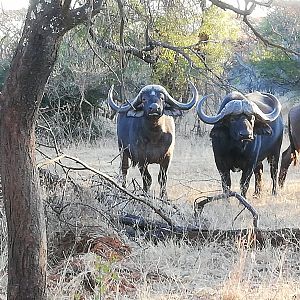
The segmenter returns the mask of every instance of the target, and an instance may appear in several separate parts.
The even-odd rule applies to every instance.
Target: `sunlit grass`
[[[300,252],[289,246],[273,247],[267,242],[264,249],[252,249],[242,248],[234,242],[195,244],[179,241],[170,240],[156,244],[147,242],[143,238],[133,241],[120,234],[132,251],[120,260],[104,260],[92,253],[68,255],[64,258],[56,261],[53,257],[49,257],[51,264],[48,271],[48,299],[204,299],[226,299],[300,299]],[[178,207],[182,216],[175,218],[178,225],[195,224],[193,205],[196,198],[221,193],[220,178],[215,166],[209,137],[199,138],[186,138],[178,138],[173,160],[169,169],[168,194],[170,201]],[[289,228],[300,228],[300,185],[300,166],[290,168],[285,186],[275,197],[271,195],[271,183],[268,165],[265,163],[263,192],[260,198],[251,197],[254,190],[252,179],[247,199],[259,213],[259,227],[263,229]],[[83,145],[71,146],[62,150],[67,154],[75,156],[97,169],[110,175],[118,181],[119,165],[118,149],[115,140],[105,140],[96,145]],[[243,207],[234,199],[209,204],[205,207],[201,220],[210,229],[239,229],[253,226],[251,215],[245,210],[234,222],[233,220]],[[0,261],[0,299],[5,299],[5,289],[7,281],[6,268],[7,268],[6,239],[2,241]],[[101,225],[101,220],[90,215],[90,211],[86,209],[86,215],[77,216],[77,210],[73,209],[75,222],[78,217],[81,223]],[[133,189],[132,180],[141,183],[140,175],[136,167],[129,172],[129,189]],[[158,166],[149,167],[155,183],[151,190],[157,196],[159,188],[157,181]],[[104,223],[102,230],[98,229],[93,231],[94,236],[106,234],[110,235],[114,233]],[[74,178],[78,177],[88,185],[90,181],[88,173],[74,173],[69,174]],[[233,190],[239,191],[239,180],[242,173],[234,173],[232,177]],[[50,220],[48,236],[52,236],[58,228],[58,224]],[[96,279],[92,288],[87,285],[91,276]],[[2,237],[6,234],[5,223],[1,224]],[[91,201],[88,190],[85,194],[87,204]],[[76,194],[64,195],[75,201]],[[89,226],[83,232],[89,232]],[[151,214],[144,216],[152,218]],[[53,248],[49,253],[53,253]]]
[[[116,290],[109,296],[118,299],[281,299],[300,299],[300,255],[298,251],[288,247],[273,248],[268,242],[264,249],[248,249],[242,248],[237,244],[228,243],[222,244],[212,242],[203,245],[192,245],[183,241],[176,242],[172,240],[166,242],[155,244],[141,240],[136,243],[128,240],[132,252],[128,257],[111,265],[115,270],[126,269],[139,274],[133,282],[134,288],[129,292],[124,292],[121,288]],[[186,218],[187,223],[193,221],[193,203],[196,198],[221,192],[219,175],[215,166],[209,138],[177,139],[176,149],[173,160],[169,170],[168,193],[170,200],[180,208]],[[300,188],[298,183],[300,179],[299,167],[291,167],[289,171],[287,181],[284,189],[279,191],[277,196],[271,196],[271,183],[268,165],[265,163],[263,192],[260,198],[251,197],[254,190],[253,179],[250,186],[248,199],[260,214],[259,227],[263,229],[271,229],[287,227],[300,228],[300,203],[298,199],[300,194]],[[235,199],[208,204],[202,215],[210,229],[224,229],[243,228],[251,226],[252,220],[250,214],[246,211],[241,214],[234,223],[233,220],[242,208]],[[118,154],[117,147],[114,141],[107,142],[91,147],[71,147],[65,151],[82,159],[93,166],[118,178],[119,166],[119,158],[114,159]],[[131,169],[129,173],[129,184],[132,179],[141,182],[140,175],[137,169]],[[234,173],[233,178],[233,190],[239,191],[239,181],[241,173]],[[158,166],[151,166],[150,171],[155,180],[158,172]],[[157,194],[159,189],[157,180],[153,182],[152,193]],[[95,294],[88,299],[99,299]],[[62,290],[60,295],[67,295]],[[89,265],[94,273],[93,265]],[[74,280],[74,289],[77,284]]]

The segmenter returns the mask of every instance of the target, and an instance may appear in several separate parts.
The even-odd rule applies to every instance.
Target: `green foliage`
[[[183,56],[170,49],[159,49],[159,60],[154,69],[153,76],[154,80],[161,83],[176,92],[184,88],[189,75],[199,77],[205,69],[204,61],[215,74],[219,75],[223,72],[225,62],[231,57],[234,43],[237,40],[240,28],[237,22],[232,17],[232,15],[214,6],[205,10],[203,14],[195,11],[189,12],[183,12],[183,8],[180,6],[176,8],[174,7],[158,18],[155,24],[156,38],[169,44],[178,47],[188,54],[193,61],[196,69],[191,69],[190,64]]]
[[[283,1],[277,3],[277,5],[259,25],[259,30],[266,38],[274,43],[296,50],[299,49],[300,41],[300,25],[299,21],[300,15],[300,3],[297,4],[295,1]],[[266,48],[263,44],[259,44],[252,52],[250,56],[250,60],[251,62],[259,72],[261,76],[269,79],[280,84],[297,84],[300,78],[300,61],[295,56],[286,54],[277,48]]]
[[[260,47],[253,51],[250,57],[252,65],[257,69],[261,77],[267,78],[271,80],[280,84],[286,84],[296,82],[300,80],[300,62],[295,61],[293,58],[285,54],[281,51],[277,49],[268,49]]]
[[[205,33],[209,38],[210,42],[205,44],[204,49],[206,56],[207,62],[212,69],[219,75],[223,72],[225,63],[232,55],[234,48],[235,43],[238,39],[241,32],[240,26],[238,22],[231,13],[226,12],[217,7],[213,6],[206,11],[203,17],[203,23],[201,27],[201,33]]]
[[[95,299],[102,299],[103,295],[107,292],[107,286],[108,284],[117,283],[121,280],[117,272],[113,270],[113,269],[112,265],[114,261],[113,260],[104,262],[99,258],[95,265],[96,272],[95,277],[96,288]]]

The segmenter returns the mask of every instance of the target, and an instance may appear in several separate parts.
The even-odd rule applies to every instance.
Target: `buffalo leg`
[[[251,177],[253,173],[253,172],[250,168],[250,171],[243,171],[242,176],[240,181],[240,185],[241,195],[245,198],[249,187]]]
[[[274,154],[268,158],[270,165],[270,170],[272,182],[272,195],[276,195],[277,193],[277,181],[278,169],[278,165],[280,153],[281,140],[279,144],[280,145],[276,150]]]
[[[158,176],[158,181],[160,185],[160,198],[167,198],[166,184],[167,180],[167,171],[169,164],[169,158],[166,158],[160,165],[160,170]]]
[[[255,179],[255,187],[254,196],[259,196],[261,192],[262,182],[263,166],[262,162],[258,162],[258,163],[254,171]]]
[[[143,180],[143,190],[146,192],[148,192],[152,183],[152,179],[150,174],[148,170],[148,166],[147,164],[145,165],[139,165],[139,169]]]
[[[129,166],[129,158],[127,154],[125,153],[127,152],[123,152],[121,155],[121,164],[122,180],[122,185],[125,189],[126,185],[126,177],[128,172]]]
[[[293,160],[293,158],[291,150],[291,146],[289,146],[282,154],[281,165],[279,175],[279,185],[282,189],[285,180],[286,178],[287,172],[290,165]]]
[[[275,159],[277,158],[273,156],[269,159],[270,167],[270,171],[272,182],[272,195],[276,195],[277,191],[277,182],[278,164],[278,159]]]
[[[228,193],[230,191],[231,185],[231,181],[230,172],[229,170],[227,171],[220,171],[221,178],[223,191],[224,193]]]

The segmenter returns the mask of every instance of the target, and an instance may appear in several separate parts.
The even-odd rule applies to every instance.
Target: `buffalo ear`
[[[142,117],[144,115],[144,111],[142,110],[136,110],[130,109],[127,113],[127,117],[137,117],[135,118]]]
[[[170,108],[166,109],[165,107],[164,111],[164,114],[170,116],[175,117],[182,116],[183,114],[181,110],[174,108]]]
[[[164,114],[169,116],[178,117],[176,116],[181,116],[183,115],[182,111],[172,106],[167,103],[166,102],[164,109]]]
[[[254,129],[254,133],[258,135],[271,135],[272,133],[272,129],[267,123],[259,122],[255,122]]]

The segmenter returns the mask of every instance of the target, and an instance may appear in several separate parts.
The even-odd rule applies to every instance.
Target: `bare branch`
[[[129,196],[133,199],[137,201],[141,202],[147,205],[148,206],[165,221],[167,222],[169,226],[174,227],[173,223],[170,218],[165,215],[162,211],[161,209],[155,207],[147,198],[143,197],[139,197],[127,190],[121,186],[112,178],[106,174],[90,166],[84,162],[72,156],[71,156],[64,154],[54,158],[52,158],[48,160],[37,165],[37,167],[39,167],[50,164],[57,163],[60,165],[62,165],[60,161],[62,159],[68,159],[73,161],[77,163],[82,166],[79,170],[88,170],[100,176],[112,184],[116,187],[121,191]]]
[[[271,0],[264,2],[266,1],[254,1],[256,0],[250,1],[245,1],[246,5],[246,7],[244,10],[234,7],[234,6],[219,0],[210,0],[213,4],[224,10],[228,9],[238,14],[243,16],[243,20],[245,24],[249,27],[256,37],[262,41],[266,46],[269,46],[280,49],[286,53],[295,54],[293,55],[300,56],[300,53],[291,49],[287,48],[283,46],[272,42],[267,39],[260,34],[253,26],[249,21],[247,18],[253,11],[257,5],[268,7],[270,6],[273,1]],[[248,2],[252,5],[248,8],[247,7]]]
[[[99,60],[114,74],[119,83],[121,83],[121,81],[118,75],[106,61],[98,54],[92,45],[90,40],[88,39],[87,38],[87,42],[90,48]]]
[[[243,16],[249,15],[253,12],[256,6],[257,3],[258,5],[258,1],[249,1],[251,4],[249,8],[246,7],[244,10],[237,8],[234,6],[219,0],[211,0],[209,1],[220,8],[225,10],[228,9],[240,15],[245,15]]]
[[[65,12],[69,10],[70,9],[71,1],[73,0],[64,0],[62,4],[62,5],[63,12]]]
[[[265,1],[257,1],[254,0],[250,1],[260,6],[269,7],[270,7],[271,3],[272,5],[273,0]]]
[[[181,47],[176,46],[160,41],[152,40],[146,31],[146,41],[150,44],[147,44],[144,48],[140,50],[134,47],[126,45],[124,49],[119,45],[96,38],[94,31],[90,27],[90,35],[93,40],[99,47],[109,49],[117,52],[121,52],[134,55],[136,57],[141,59],[147,63],[151,64],[155,64],[158,60],[158,56],[154,56],[148,53],[153,50],[157,47],[168,49],[177,53],[183,57],[188,63],[191,68],[200,72],[204,76],[211,80],[215,85],[221,85],[208,75],[206,71],[205,73],[204,70],[208,71],[212,75],[217,79],[226,90],[228,90],[229,84],[224,82],[224,81],[221,77],[214,73],[212,69],[206,63],[204,58],[200,54],[193,50],[193,45],[189,46]],[[198,67],[193,60],[186,50],[190,51],[194,55],[200,60],[203,65],[204,65],[205,69]]]
[[[295,54],[293,55],[300,56],[300,52],[295,51],[291,49],[287,48],[283,46],[272,42],[262,36],[253,26],[249,21],[245,15],[243,19],[243,20],[245,23],[251,30],[255,36],[259,39],[267,46],[271,46],[275,48],[281,49],[282,50],[286,53]]]
[[[80,7],[75,9],[69,10],[64,14],[65,20],[65,25],[64,32],[65,32],[79,24],[80,24],[86,21],[90,21],[88,20],[93,17],[101,11],[103,0],[87,0],[85,4]]]
[[[109,49],[118,52],[122,52],[127,54],[131,54],[141,59],[147,63],[152,64],[156,63],[158,58],[156,57],[158,56],[153,56],[145,51],[146,50],[140,50],[132,46],[125,46],[124,48],[120,46],[113,43],[108,42],[101,39],[97,38],[93,30],[91,29],[90,28],[89,32],[92,39],[99,47]]]
[[[254,208],[255,207],[252,207],[250,203],[247,202],[246,198],[235,192],[231,191],[227,192],[229,193],[224,193],[217,195],[209,197],[199,202],[195,202],[195,213],[197,208],[200,211],[200,215],[202,211],[204,206],[205,205],[211,202],[222,199],[226,199],[230,197],[234,197],[238,199],[238,200],[243,206],[249,210],[252,215],[253,219],[253,225],[256,230],[258,223],[258,214]]]

